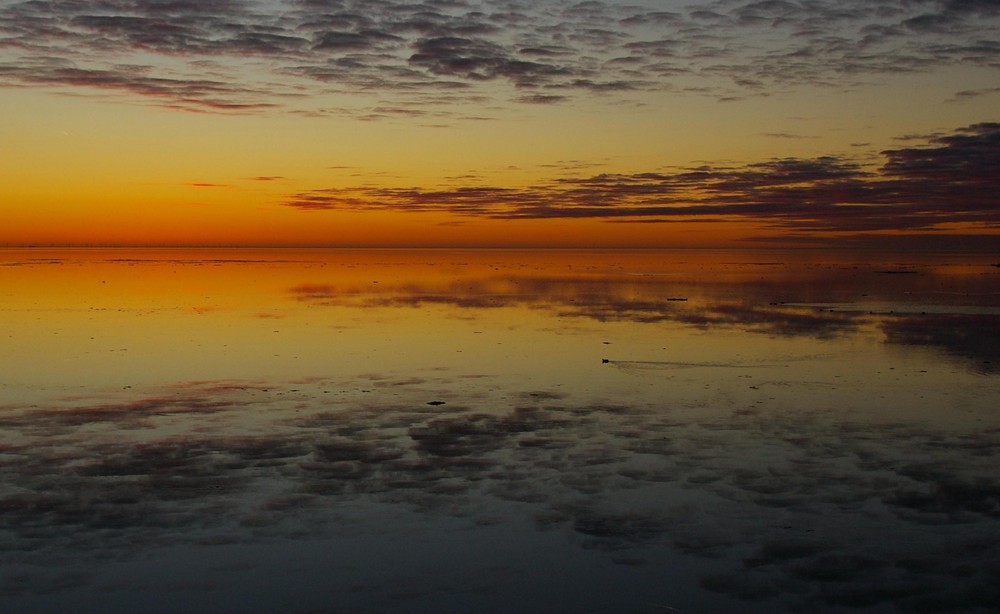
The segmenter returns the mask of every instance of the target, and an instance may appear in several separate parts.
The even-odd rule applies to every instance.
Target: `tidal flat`
[[[0,607],[13,612],[511,612],[994,612],[1000,608],[1000,272],[995,255],[858,253],[799,250],[670,251],[6,249],[0,256]]]

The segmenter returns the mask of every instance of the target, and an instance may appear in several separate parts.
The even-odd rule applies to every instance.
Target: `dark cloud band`
[[[509,219],[524,218],[598,218],[612,220],[662,221],[702,219],[717,221],[737,219],[754,220],[787,229],[817,231],[927,230],[947,224],[972,224],[995,229],[1000,214],[1000,123],[984,123],[967,127],[949,135],[932,137],[928,145],[883,151],[885,163],[875,171],[840,157],[787,158],[729,168],[708,166],[671,172],[612,174],[557,179],[527,187],[467,186],[436,189],[373,187],[317,190],[293,195],[282,204],[304,210],[382,209],[419,212],[444,211],[459,215]]]

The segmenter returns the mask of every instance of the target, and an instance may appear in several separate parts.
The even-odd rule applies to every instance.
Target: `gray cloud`
[[[639,90],[672,90],[729,99],[810,85],[831,86],[855,85],[883,75],[964,64],[996,68],[1000,62],[1000,13],[993,2],[819,1],[804,3],[780,0],[706,3],[674,11],[602,2],[567,4],[556,2],[423,2],[341,0],[334,2],[182,2],[121,0],[42,2],[0,1],[0,85],[87,89],[115,89],[168,106],[223,111],[291,106],[290,97],[314,111],[324,94],[392,95],[394,106],[408,106],[427,93],[447,89],[452,105],[470,102],[466,95],[497,95],[482,88],[487,81],[501,83],[517,92],[503,98],[533,103],[596,93],[624,95]],[[219,59],[212,91],[190,86],[203,80],[200,61]],[[136,83],[122,64],[145,64],[149,83]],[[39,64],[50,66],[43,77],[31,77]],[[102,75],[97,81],[77,78],[76,73]]]
[[[991,88],[985,88],[973,90],[963,90],[955,93],[954,97],[950,101],[954,102],[976,98],[1000,93],[1000,87],[993,87]]]
[[[20,65],[0,64],[0,80],[28,85],[62,86],[128,94],[151,100],[161,105],[180,109],[204,111],[240,112],[261,110],[278,106],[273,100],[273,92],[245,87],[227,81],[217,80],[158,77],[149,75],[151,69],[143,67],[118,67],[106,70],[100,69],[85,69],[57,60],[42,59]]]

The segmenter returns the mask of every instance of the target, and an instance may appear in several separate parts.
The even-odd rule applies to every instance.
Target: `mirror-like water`
[[[605,252],[213,250],[0,250],[0,604],[8,611],[593,611],[992,611],[1000,600],[1000,268],[987,258],[958,255],[867,255],[812,252]]]

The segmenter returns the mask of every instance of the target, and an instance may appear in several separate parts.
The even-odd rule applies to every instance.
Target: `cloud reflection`
[[[338,505],[366,498],[431,514],[479,515],[482,502],[509,502],[534,518],[537,530],[562,531],[582,548],[603,552],[625,565],[656,558],[660,550],[716,561],[700,587],[741,601],[780,598],[799,607],[895,605],[906,610],[1000,606],[995,570],[1000,568],[1000,482],[996,478],[997,432],[943,433],[908,424],[835,424],[809,416],[713,409],[698,419],[680,419],[668,401],[660,407],[586,403],[558,391],[513,391],[502,407],[462,397],[458,387],[446,406],[428,406],[425,384],[372,380],[369,385],[396,392],[361,402],[331,401],[323,392],[349,383],[320,377],[306,384],[237,387],[228,382],[183,383],[152,396],[102,402],[104,422],[82,424],[73,417],[90,406],[69,404],[9,409],[0,464],[5,486],[0,501],[7,550],[47,556],[54,574],[68,558],[125,552],[160,543],[240,543],[266,538],[307,539],[338,531],[330,521]],[[5,595],[74,589],[89,582],[86,576],[62,576],[48,585],[8,578],[0,588]],[[132,407],[215,407],[211,422],[198,413],[151,413],[147,431],[133,431]]]
[[[986,315],[924,314],[922,315],[906,315],[886,320],[882,326],[888,343],[915,346],[928,346],[940,348],[950,354],[972,359],[976,370],[985,373],[1000,374],[1000,315]]]
[[[806,269],[782,262],[733,266],[731,273],[722,268],[694,279],[690,272],[668,275],[623,275],[619,272],[603,274],[570,272],[558,275],[536,271],[485,271],[448,280],[422,282],[416,278],[397,283],[384,282],[375,287],[370,284],[301,284],[288,289],[294,300],[317,306],[416,307],[443,305],[464,310],[523,308],[541,310],[566,318],[583,318],[599,322],[674,323],[707,330],[721,326],[764,335],[826,339],[857,334],[866,329],[880,330],[887,344],[934,347],[970,361],[976,371],[994,373],[1000,365],[1000,314],[987,309],[969,312],[960,305],[912,306],[914,300],[936,300],[943,296],[977,296],[990,286],[975,287],[983,279],[949,274],[947,270],[924,267],[895,270],[876,265],[841,265]],[[758,268],[762,275],[753,275],[748,269]]]
[[[889,344],[934,348],[978,362],[994,353],[996,267],[960,258],[903,262],[795,252],[694,254],[685,253],[362,252],[299,255],[299,260],[124,258],[118,252],[96,257],[97,271],[75,266],[65,274],[83,285],[114,286],[137,267],[161,266],[169,275],[151,280],[157,301],[197,282],[208,298],[229,291],[233,306],[214,321],[265,335],[265,348],[304,348],[320,329],[357,322],[361,346],[404,347],[386,322],[421,326],[425,316],[448,332],[451,317],[506,325],[533,310],[557,330],[626,328],[635,338],[666,339],[679,327],[699,327],[696,342],[720,332],[728,342],[707,356],[676,353],[688,362],[592,365],[593,371],[561,375],[562,364],[524,379],[517,367],[436,367],[421,347],[402,369],[374,358],[347,366],[354,347],[324,336],[322,359],[294,365],[288,380],[210,380],[131,388],[56,399],[8,400],[0,409],[0,523],[6,556],[0,559],[0,597],[19,605],[48,594],[66,602],[82,593],[136,589],[110,576],[108,561],[141,568],[149,553],[177,547],[192,556],[227,552],[350,551],[352,565],[377,569],[365,599],[397,581],[376,564],[378,545],[421,532],[421,562],[454,559],[440,519],[462,524],[462,543],[475,543],[487,531],[539,551],[557,541],[565,550],[545,556],[563,569],[594,560],[608,577],[656,578],[733,610],[872,608],[923,611],[997,609],[1000,556],[1000,431],[989,417],[993,378],[915,373],[893,378],[867,373],[834,381],[855,372],[830,360],[793,367],[764,340],[774,364],[754,363],[753,346],[765,335],[795,339],[796,355],[825,344],[798,341],[844,337],[839,349],[879,332]],[[92,323],[91,302],[78,292],[67,304],[61,278],[46,309],[71,310]],[[472,580],[490,578],[484,600],[512,586],[492,569],[472,565]],[[451,576],[431,589],[411,580],[409,606],[436,590],[461,591]],[[179,590],[225,584],[230,577],[214,571]],[[144,323],[205,321],[184,308],[170,320],[144,319]],[[260,317],[280,314],[284,341],[273,341],[274,322]],[[522,558],[512,565],[525,574],[539,569]],[[24,297],[35,319],[41,293]],[[766,379],[746,376],[751,367],[767,367]],[[627,326],[574,326],[583,322],[626,322]],[[382,373],[349,375],[376,364]],[[149,345],[157,353],[167,337],[156,337]],[[640,609],[622,589],[621,603]],[[571,385],[592,375],[600,383]]]

